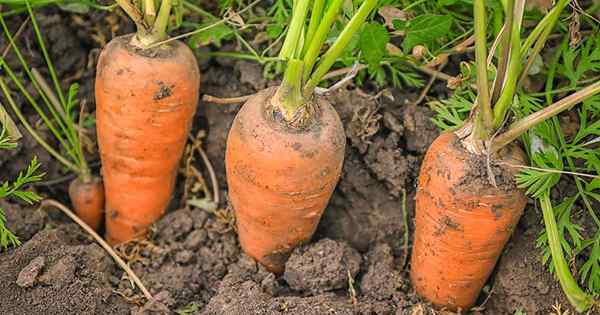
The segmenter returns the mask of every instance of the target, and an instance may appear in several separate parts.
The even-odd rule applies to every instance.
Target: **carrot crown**
[[[377,3],[377,0],[364,0],[359,9],[334,42],[322,56],[317,64],[323,46],[333,24],[337,18],[344,0],[295,0],[293,6],[293,13],[288,32],[280,52],[280,58],[286,60],[287,66],[282,83],[277,93],[280,108],[285,119],[290,123],[296,116],[297,111],[305,105],[324,76],[343,52],[353,35],[357,32]],[[308,25],[306,24],[309,8],[312,1],[312,8]]]
[[[132,44],[143,49],[148,48],[168,38],[167,31],[168,22],[173,4],[172,0],[161,0],[157,11],[155,0],[144,0],[140,1],[124,0],[115,0],[117,3],[135,23],[137,30],[136,36],[132,40]]]

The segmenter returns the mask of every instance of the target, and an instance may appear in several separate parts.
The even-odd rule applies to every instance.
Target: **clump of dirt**
[[[298,291],[305,291],[313,293],[318,293],[348,287],[348,277],[354,278],[358,272],[361,261],[361,256],[355,250],[343,243],[336,242],[329,239],[322,239],[310,246],[303,246],[295,249],[292,253],[285,265],[285,271],[283,277],[292,289]]]
[[[405,293],[409,287],[406,279],[404,279],[400,272],[394,269],[394,257],[391,249],[386,243],[382,243],[375,246],[366,256],[367,265],[365,273],[360,282],[360,287],[362,292],[366,297],[380,301],[392,300],[397,304],[401,304],[405,298]]]
[[[200,209],[191,210],[181,209],[168,214],[155,225],[154,232],[149,241],[133,243],[121,250],[129,260],[132,268],[144,282],[152,294],[158,294],[164,291],[168,291],[170,299],[165,304],[172,309],[184,307],[191,302],[195,302],[199,306],[203,306],[215,294],[218,282],[225,276],[229,265],[237,261],[240,251],[236,236],[230,228],[224,223],[219,221],[204,210]],[[130,290],[128,280],[124,279],[117,283],[117,290],[130,298],[135,296],[134,292]]]
[[[48,220],[47,212],[33,207],[21,207],[20,205],[3,200],[0,200],[0,209],[4,210],[7,228],[20,238],[19,239],[23,242],[29,240],[34,235],[43,228]]]
[[[126,314],[130,307],[124,300],[113,294],[108,278],[113,271],[114,265],[112,261],[97,244],[84,244],[68,235],[78,234],[77,227],[70,225],[63,225],[56,229],[42,230],[22,246],[0,256],[0,284],[0,295],[2,299],[2,313],[8,314]]]

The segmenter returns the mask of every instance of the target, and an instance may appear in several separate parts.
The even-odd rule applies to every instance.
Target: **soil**
[[[416,181],[421,157],[438,133],[430,118],[432,113],[426,106],[412,104],[420,91],[390,88],[390,97],[368,98],[356,88],[336,90],[328,98],[341,116],[348,141],[342,177],[311,243],[295,250],[288,261],[283,275],[277,277],[243,254],[238,243],[227,198],[224,157],[227,132],[240,105],[200,104],[194,126],[194,134],[204,129],[203,147],[214,167],[222,200],[219,207],[192,207],[183,202],[185,176],[180,176],[175,197],[168,214],[157,223],[146,240],[128,244],[119,250],[160,303],[147,303],[109,256],[79,228],[56,210],[42,210],[4,201],[0,206],[6,210],[8,225],[24,243],[19,247],[0,251],[0,298],[3,314],[204,314],[208,315],[265,314],[434,314],[433,310],[413,293],[407,274]],[[568,305],[556,283],[541,265],[541,252],[533,246],[539,231],[540,214],[531,208],[526,213],[489,284],[493,294],[482,293],[482,305],[473,314],[512,314],[520,307],[529,314],[547,314],[553,301]],[[75,15],[48,8],[36,15],[44,30],[59,74],[67,84],[77,81],[81,84],[80,95],[90,113],[94,110],[93,97],[94,67],[99,50],[110,38],[131,32],[133,27],[120,16],[95,11],[85,15]],[[202,76],[201,93],[224,97],[247,95],[277,83],[264,80],[261,67],[257,64],[229,59],[203,57],[203,48],[198,50]],[[0,152],[0,180],[13,179],[35,154],[43,162],[46,181],[64,176],[62,169],[24,131],[25,137],[17,150]],[[67,203],[68,181],[62,180],[34,187],[44,195]],[[25,56],[43,70],[41,55],[33,45],[29,45]],[[33,34],[29,26],[22,35],[26,42],[33,43]],[[21,97],[16,97],[30,119],[35,120]],[[97,166],[98,157],[91,144],[90,162]],[[19,17],[10,19],[9,24],[14,30],[20,23]],[[447,93],[436,84],[431,94]],[[18,67],[13,54],[7,62]],[[92,127],[88,138],[95,139]],[[203,173],[205,169],[198,161],[197,166]]]

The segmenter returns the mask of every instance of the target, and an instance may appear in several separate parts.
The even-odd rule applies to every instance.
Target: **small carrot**
[[[487,182],[485,159],[465,150],[461,142],[453,132],[441,134],[432,144],[422,162],[416,198],[415,225],[416,229],[412,253],[411,270],[411,280],[416,291],[436,305],[466,311],[473,305],[486,281],[519,219],[528,201],[523,190],[517,188],[513,178],[517,170],[509,169],[503,176],[513,184],[501,183],[501,186],[495,187]],[[527,162],[522,150],[514,144],[503,149],[494,160],[522,165]]]
[[[339,0],[332,1],[324,15],[322,15],[322,1],[316,1],[308,31],[303,37],[304,26],[310,0],[300,0],[295,3],[293,15],[288,33],[279,55],[288,61],[283,82],[278,88],[261,91],[246,102],[236,116],[228,136],[226,154],[226,167],[229,196],[235,212],[240,242],[244,251],[275,273],[281,273],[290,251],[297,246],[310,240],[340,177],[344,157],[345,141],[344,130],[339,117],[329,102],[313,94],[315,88],[376,4],[377,0],[366,0],[332,46],[327,51],[314,71],[312,67],[343,2]],[[306,38],[304,50],[301,38]]]
[[[150,226],[163,215],[172,197],[179,163],[191,125],[198,101],[200,74],[196,59],[189,47],[178,41],[161,42],[167,39],[166,28],[172,1],[164,0],[151,29],[144,28],[149,23],[140,21],[141,14],[133,4],[125,0],[118,0],[119,4],[134,20],[138,26],[137,34],[118,37],[109,42],[102,52],[98,61],[95,87],[96,99],[96,123],[106,197],[106,238],[110,244],[118,244],[144,235]],[[149,19],[149,12],[144,12]]]
[[[78,177],[70,183],[68,192],[76,214],[87,224],[97,232],[100,228],[104,218],[104,187],[100,178],[95,177],[87,181],[87,182]]]
[[[40,146],[46,150],[53,158],[67,169],[78,175],[69,185],[69,195],[74,207],[75,211],[88,225],[96,230],[100,228],[104,211],[104,191],[101,179],[92,175],[82,148],[80,136],[81,124],[78,129],[73,113],[78,104],[76,97],[78,87],[76,83],[70,86],[67,98],[63,92],[51,59],[48,53],[35,17],[29,2],[25,2],[26,6],[37,42],[43,55],[52,80],[53,88],[35,68],[31,68],[16,43],[16,38],[19,32],[14,35],[10,32],[3,17],[0,15],[0,24],[13,52],[21,64],[23,71],[42,101],[37,101],[15,73],[9,64],[5,62],[4,58],[0,56],[0,66],[38,115],[41,121],[48,129],[62,150],[57,149],[47,142],[29,122],[14,101],[10,91],[4,79],[0,78],[0,87],[18,119],[25,128]],[[83,108],[80,112],[79,123],[83,118]],[[40,106],[41,102],[45,107]]]

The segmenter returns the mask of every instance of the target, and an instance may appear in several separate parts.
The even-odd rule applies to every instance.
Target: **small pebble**
[[[188,250],[184,250],[176,253],[175,257],[175,261],[180,264],[185,264],[189,263],[192,260],[194,253]]]
[[[45,264],[45,259],[43,256],[39,256],[34,259],[24,268],[21,271],[18,275],[16,282],[17,285],[25,288],[33,286],[41,270]]]

